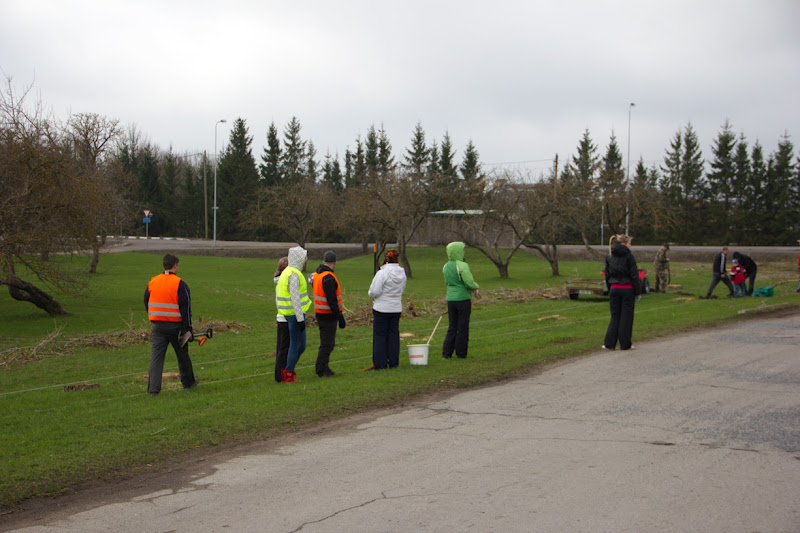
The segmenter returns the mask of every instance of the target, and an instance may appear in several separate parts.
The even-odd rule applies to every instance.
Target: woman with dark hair
[[[614,350],[618,342],[622,350],[632,349],[632,330],[636,297],[641,293],[641,285],[638,267],[631,251],[632,238],[626,235],[615,235],[610,238],[609,247],[610,255],[606,256],[605,267],[605,277],[606,283],[609,288],[610,321],[602,348]]]
[[[373,370],[396,368],[399,364],[400,343],[399,332],[399,322],[402,312],[402,297],[407,281],[405,271],[399,264],[399,251],[390,248],[386,253],[384,263],[374,276],[368,291],[368,295],[373,301]]]

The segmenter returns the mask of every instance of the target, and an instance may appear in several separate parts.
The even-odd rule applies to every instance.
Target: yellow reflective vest
[[[307,281],[300,271],[294,267],[288,266],[282,272],[276,287],[276,306],[279,314],[289,316],[295,314],[292,306],[291,297],[289,290],[289,279],[292,274],[296,274],[299,279],[299,293],[301,301],[301,306],[304,313],[310,309],[312,302],[307,293]]]

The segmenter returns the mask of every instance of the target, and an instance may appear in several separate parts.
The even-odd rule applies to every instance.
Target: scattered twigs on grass
[[[57,326],[54,330],[41,339],[33,346],[11,348],[0,352],[0,367],[9,368],[14,365],[23,364],[51,357],[55,355],[62,355],[53,348],[64,326]]]
[[[481,291],[484,300],[498,300],[518,302],[527,302],[539,300],[554,300],[563,299],[567,297],[564,289],[560,288],[544,287],[533,289],[509,288],[486,290]]]
[[[68,392],[73,391],[77,391],[93,389],[99,388],[99,384],[95,383],[90,384],[90,383],[85,382],[81,384],[64,385],[64,391]]]
[[[555,315],[551,315],[537,318],[537,321],[540,322],[547,320],[559,320],[565,317],[562,316],[557,314]]]
[[[126,322],[127,329],[123,331],[78,336],[74,337],[62,338],[61,333],[63,326],[59,326],[32,346],[17,347],[0,351],[0,368],[8,368],[44,359],[53,358],[73,354],[77,350],[90,347],[115,348],[146,343],[150,341],[150,327],[138,327],[131,322]],[[209,328],[213,329],[215,333],[251,329],[248,325],[235,321],[200,320],[194,324],[195,331],[204,331]]]

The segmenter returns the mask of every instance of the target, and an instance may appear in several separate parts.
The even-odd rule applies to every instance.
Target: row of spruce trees
[[[710,158],[705,159],[698,136],[690,123],[676,132],[670,140],[661,165],[646,166],[641,159],[627,174],[616,138],[612,135],[602,156],[587,129],[578,143],[577,148],[560,170],[555,166],[549,178],[580,180],[590,192],[607,198],[619,197],[627,224],[639,243],[717,244],[722,243],[793,245],[800,234],[800,162],[787,132],[779,139],[776,150],[766,153],[759,141],[749,142],[744,133],[736,134],[727,120],[710,146]],[[256,200],[259,190],[302,180],[326,185],[332,194],[340,194],[349,188],[366,186],[370,175],[405,169],[448,177],[453,188],[470,187],[492,176],[483,170],[477,148],[469,140],[460,159],[447,131],[440,141],[428,142],[422,125],[417,123],[408,148],[396,155],[385,130],[371,125],[364,138],[355,138],[353,150],[349,146],[343,155],[327,153],[320,159],[312,140],[302,139],[300,121],[293,117],[280,134],[274,122],[268,128],[265,145],[257,161],[253,151],[253,139],[244,120],[240,118],[233,123],[228,141],[219,157],[217,171],[218,239],[280,239],[281,235],[247,232],[237,222],[237,216]],[[206,154],[180,155],[162,150],[132,133],[122,137],[117,155],[130,180],[128,191],[134,205],[154,211],[149,234],[188,237],[211,237],[214,162]],[[601,219],[614,216],[606,204],[607,213],[597,213],[597,242],[602,232]],[[580,243],[579,234],[566,232],[568,242]],[[120,231],[144,231],[140,223],[134,228],[119,227]],[[524,180],[545,179],[549,176],[518,176]],[[330,238],[351,239],[340,231]],[[442,208],[471,208],[467,205],[447,205]],[[642,198],[647,198],[648,209],[640,208]],[[654,216],[652,206],[657,205],[660,214]]]

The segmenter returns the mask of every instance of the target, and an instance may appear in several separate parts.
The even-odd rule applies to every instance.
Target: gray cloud
[[[293,115],[301,121],[304,138],[313,140],[321,157],[327,152],[341,155],[373,124],[386,128],[398,156],[408,144],[415,124],[421,122],[431,141],[449,133],[459,153],[472,138],[485,164],[530,161],[520,167],[541,170],[557,152],[563,161],[574,149],[586,128],[603,151],[613,130],[624,152],[627,147],[629,102],[637,103],[631,112],[631,159],[659,165],[673,133],[692,121],[706,155],[724,120],[772,152],[782,134],[797,128],[800,118],[796,97],[800,92],[800,38],[792,26],[800,19],[800,6],[792,0],[674,2],[596,1],[535,2],[413,1],[392,4],[372,1],[211,2],[4,0],[0,20],[0,68],[18,84],[34,83],[42,98],[62,118],[69,112],[96,112],[134,124],[156,144],[182,152],[213,151],[215,121],[245,117],[254,139],[254,154],[260,157],[268,126],[273,120],[281,131]],[[220,145],[227,138],[227,129],[219,126]]]

